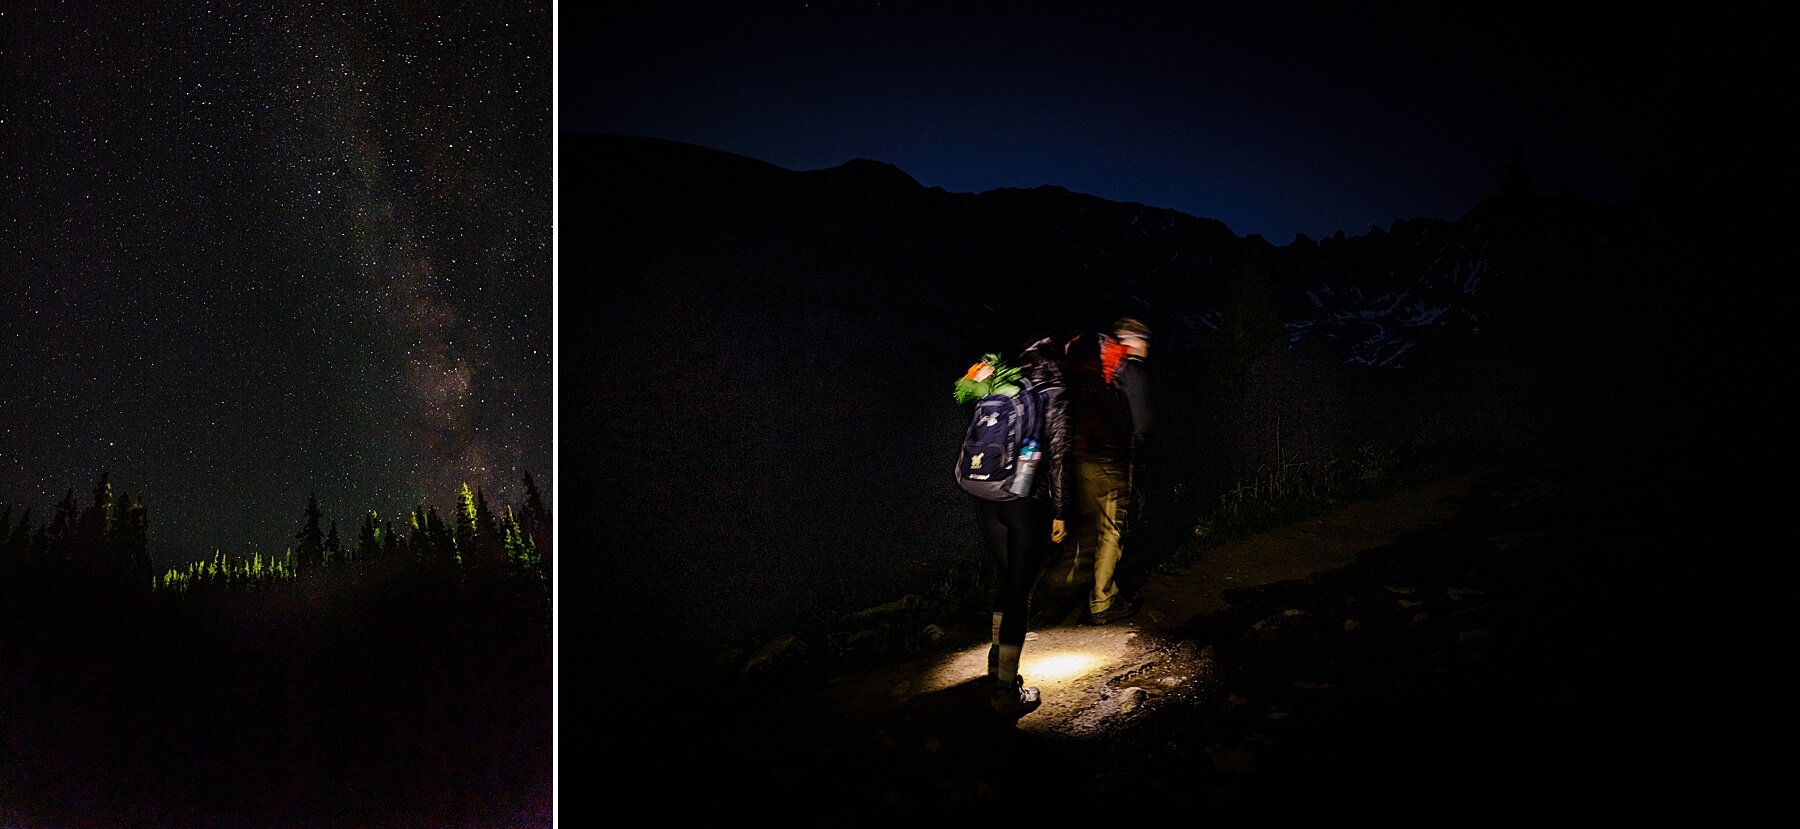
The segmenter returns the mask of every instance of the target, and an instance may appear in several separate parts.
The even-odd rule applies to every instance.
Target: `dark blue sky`
[[[971,2],[702,2],[674,1],[565,5],[558,14],[559,129],[649,136],[700,144],[799,170],[832,167],[858,156],[893,163],[926,185],[961,193],[1046,184],[1221,220],[1239,235],[1257,233],[1279,244],[1307,235],[1354,234],[1406,217],[1456,218],[1496,191],[1514,140],[1520,141],[1539,189],[1616,202],[1635,193],[1646,171],[1667,167],[1672,158],[1668,96],[1683,49],[1667,34],[1675,27],[1638,8],[1615,14],[1540,4],[1318,3]]]

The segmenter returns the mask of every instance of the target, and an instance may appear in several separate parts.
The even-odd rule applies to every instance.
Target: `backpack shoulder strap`
[[[1044,400],[1035,383],[1028,378],[1021,377],[1019,383],[1021,388],[1020,397],[1026,418],[1021,435],[1038,439],[1042,434]]]

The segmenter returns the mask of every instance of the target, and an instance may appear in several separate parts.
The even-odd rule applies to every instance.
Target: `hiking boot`
[[[1011,688],[996,688],[991,694],[990,703],[995,712],[1005,717],[1016,719],[1036,710],[1042,704],[1038,687],[1024,685],[1022,676],[1016,675]]]
[[[1141,609],[1143,602],[1143,595],[1137,595],[1129,598],[1117,601],[1104,610],[1096,613],[1090,612],[1089,625],[1102,626],[1134,616]]]

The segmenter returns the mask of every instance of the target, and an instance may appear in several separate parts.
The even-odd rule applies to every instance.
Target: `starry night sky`
[[[85,507],[100,471],[148,505],[151,553],[160,569],[213,551],[275,553],[293,544],[310,493],[349,542],[368,509],[403,526],[406,512],[421,502],[449,516],[461,481],[482,489],[495,507],[523,503],[526,472],[552,500],[552,8],[545,2],[468,5],[410,2],[219,3],[150,1],[108,4],[104,14],[74,4],[8,3],[3,11],[7,73],[2,132],[5,247],[0,252],[0,503],[32,508],[35,526],[70,487]]]
[[[1019,0],[800,0],[793,2],[670,1],[567,4],[559,17],[559,119],[564,131],[609,132],[685,141],[799,170],[830,168],[857,157],[892,163],[924,184],[958,192],[1045,185],[1217,219],[1234,231],[1286,245],[1296,235],[1359,234],[1402,218],[1458,218],[1496,191],[1516,140],[1541,191],[1615,202],[1636,194],[1646,172],[1666,168],[1674,154],[1669,98],[1695,51],[1678,36],[1683,24],[1641,4],[1457,3],[1410,0],[1371,4],[1284,0],[1255,3]]]

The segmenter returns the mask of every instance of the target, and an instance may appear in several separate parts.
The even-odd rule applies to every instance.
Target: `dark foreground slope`
[[[317,829],[321,827],[549,827],[553,800],[551,618],[540,601],[426,574],[368,571],[340,579],[320,577],[258,587],[238,585],[175,595],[104,589],[67,580],[13,581],[0,586],[0,823],[8,829]]]
[[[1149,609],[1122,627],[1053,626],[1037,630],[1024,665],[1045,690],[1046,706],[1012,725],[994,720],[985,709],[979,638],[948,644],[938,653],[821,682],[729,683],[684,693],[625,694],[601,721],[629,763],[626,778],[678,792],[664,803],[671,818],[713,808],[810,826],[916,825],[922,820],[1311,818],[1422,821],[1532,819],[1545,813],[1648,818],[1685,804],[1697,734],[1683,703],[1701,665],[1672,665],[1669,647],[1691,623],[1669,606],[1669,578],[1656,567],[1681,554],[1689,526],[1669,521],[1674,498],[1588,458],[1526,461],[1446,476],[1214,550],[1191,566],[1155,575],[1144,586]],[[1070,677],[1055,673],[1071,653],[1094,656]],[[578,797],[565,803],[570,816],[600,808]]]

